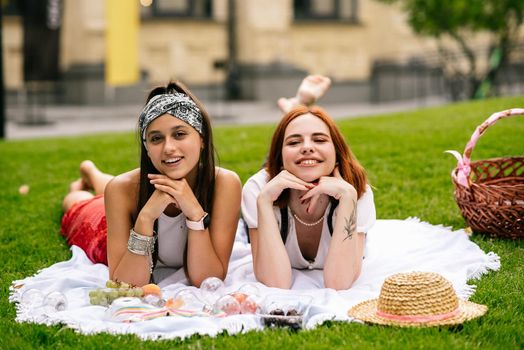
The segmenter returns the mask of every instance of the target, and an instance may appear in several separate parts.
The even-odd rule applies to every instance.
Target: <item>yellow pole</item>
[[[106,36],[106,68],[105,79],[107,84],[114,86],[130,85],[136,83],[139,79],[138,50],[139,7],[139,2],[134,0],[106,0],[106,21],[107,25]]]

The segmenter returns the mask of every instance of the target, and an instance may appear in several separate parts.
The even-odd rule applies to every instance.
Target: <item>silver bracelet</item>
[[[153,236],[146,236],[135,232],[133,228],[130,229],[130,234],[128,242],[128,249],[131,253],[144,256],[148,256],[150,265],[150,273],[152,273],[153,266],[153,262],[152,257],[154,249],[156,239],[156,235],[154,232]]]

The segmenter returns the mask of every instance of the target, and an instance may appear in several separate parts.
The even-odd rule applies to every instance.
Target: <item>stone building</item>
[[[415,36],[407,24],[405,14],[396,7],[373,0],[140,0],[139,51],[140,80],[136,85],[124,87],[109,87],[104,83],[105,50],[107,23],[105,13],[107,3],[103,0],[61,0],[60,48],[56,58],[60,73],[60,80],[51,83],[50,93],[57,103],[80,104],[98,104],[136,101],[151,86],[175,79],[183,80],[204,99],[220,99],[228,96],[246,100],[274,100],[277,96],[288,94],[307,72],[329,75],[334,81],[333,90],[326,98],[328,102],[378,101],[444,94],[442,72],[430,63],[436,63],[437,49],[434,40]],[[23,21],[14,9],[3,14],[3,44],[5,83],[10,99],[26,89],[23,74]],[[389,75],[376,69],[385,62],[391,62],[394,67],[401,67],[402,74]],[[475,38],[479,43],[478,49],[487,49],[486,38],[480,35]]]

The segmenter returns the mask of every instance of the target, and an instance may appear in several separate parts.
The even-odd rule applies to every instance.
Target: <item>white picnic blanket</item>
[[[432,225],[413,218],[403,220],[378,220],[367,236],[366,255],[360,277],[349,290],[339,291],[323,288],[322,271],[293,271],[294,283],[291,291],[265,287],[254,279],[249,245],[245,240],[244,224],[239,225],[223,293],[233,292],[246,283],[254,283],[258,288],[262,297],[269,294],[299,294],[313,297],[313,301],[305,322],[305,328],[310,329],[327,320],[354,321],[347,316],[347,309],[362,301],[378,297],[384,279],[394,273],[414,271],[428,271],[440,273],[452,283],[460,298],[468,299],[474,292],[476,286],[467,284],[467,280],[479,278],[490,270],[499,270],[500,258],[493,252],[485,253],[473,242],[463,230],[454,231],[441,225]],[[73,245],[71,260],[57,263],[40,271],[36,275],[12,282],[9,300],[17,305],[17,322],[32,322],[46,324],[64,324],[84,334],[103,332],[118,334],[131,333],[145,339],[185,338],[196,333],[213,336],[226,331],[231,334],[264,328],[256,315],[239,315],[224,317],[196,317],[168,316],[146,321],[129,323],[116,322],[108,320],[106,307],[90,305],[88,295],[89,290],[103,287],[108,278],[107,266],[90,262],[82,250]],[[45,307],[23,302],[21,297],[28,289],[39,289],[44,295],[54,291],[61,291],[67,298],[67,308],[62,311],[51,311]],[[181,288],[199,290],[179,282],[165,285],[167,280],[161,284],[164,297],[174,296]]]

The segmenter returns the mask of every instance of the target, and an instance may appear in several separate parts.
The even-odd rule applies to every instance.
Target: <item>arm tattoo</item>
[[[342,240],[344,241],[347,239],[351,240],[356,230],[357,218],[357,209],[356,202],[357,201],[353,200],[353,210],[349,218],[347,217],[344,218],[346,223],[345,224],[344,231],[346,235],[346,237]]]

